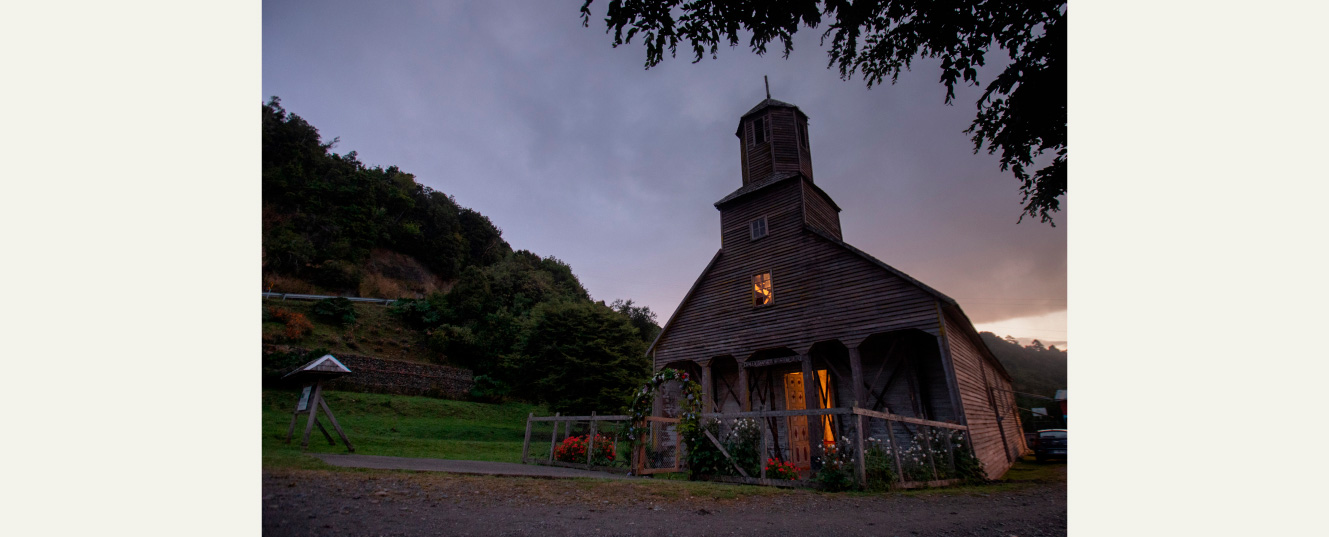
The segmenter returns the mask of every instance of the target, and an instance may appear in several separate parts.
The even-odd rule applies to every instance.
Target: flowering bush
[[[820,459],[821,467],[811,480],[821,485],[824,490],[835,492],[850,489],[853,485],[853,479],[851,473],[853,466],[849,452],[847,438],[842,438],[842,442],[827,444],[824,449],[824,458]]]
[[[880,439],[869,437],[864,447],[864,459],[868,490],[879,491],[889,489],[897,480],[893,458],[888,448]]]
[[[971,482],[981,481],[986,478],[980,462],[966,445],[964,431],[928,427],[920,429],[900,452],[900,459],[905,481],[925,481],[956,478]],[[869,460],[867,466],[870,474],[879,466],[881,477],[892,481],[896,479],[894,463],[889,452],[878,439],[868,438],[869,446],[864,453]],[[880,462],[873,461],[875,451]],[[869,474],[869,482],[873,483],[873,477]]]
[[[780,461],[772,458],[768,458],[766,466],[766,475],[768,479],[787,480],[797,480],[799,476],[797,468],[790,462]]]
[[[569,436],[555,449],[554,456],[556,460],[564,462],[583,464],[587,462],[587,435]],[[604,465],[615,460],[614,447],[611,439],[605,435],[596,434],[594,442],[594,456],[591,464]]]

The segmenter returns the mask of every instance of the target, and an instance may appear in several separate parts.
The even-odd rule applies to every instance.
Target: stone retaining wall
[[[352,370],[351,374],[340,377],[325,385],[327,389],[336,390],[395,394],[402,395],[419,395],[452,399],[464,399],[469,395],[473,382],[472,371],[460,368],[430,364],[381,359],[367,356],[347,354],[333,354],[339,361]],[[264,354],[280,351],[308,353],[308,349],[287,346],[263,345]]]

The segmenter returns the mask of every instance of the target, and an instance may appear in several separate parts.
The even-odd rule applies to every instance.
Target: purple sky
[[[1021,208],[1016,179],[998,169],[996,156],[973,153],[965,130],[973,116],[978,87],[958,90],[955,106],[945,106],[935,61],[920,61],[895,84],[868,89],[860,79],[844,81],[827,65],[818,30],[800,32],[788,61],[773,53],[761,58],[743,48],[721,48],[718,59],[692,64],[689,52],[644,71],[645,49],[638,43],[614,49],[601,21],[606,3],[596,2],[591,28],[583,28],[577,15],[581,0],[557,2],[381,3],[266,1],[263,11],[262,100],[277,94],[285,108],[317,126],[326,141],[340,136],[335,152],[356,151],[368,165],[397,165],[423,183],[492,218],[512,247],[567,261],[596,300],[631,298],[666,319],[719,246],[719,214],[711,204],[741,185],[736,128],[739,116],[763,98],[762,75],[769,76],[772,97],[798,105],[808,116],[816,181],[840,206],[844,240],[958,300],[979,329],[1066,346],[1066,203],[1055,228],[1029,220],[1016,225]]]

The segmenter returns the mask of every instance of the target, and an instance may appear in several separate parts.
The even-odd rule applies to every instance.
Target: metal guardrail
[[[289,293],[282,293],[262,292],[263,298],[278,298],[282,300],[319,300],[335,298],[345,298],[352,302],[374,303],[376,304],[389,305],[397,301],[397,299],[365,298],[361,297],[347,297],[316,295],[299,294]]]

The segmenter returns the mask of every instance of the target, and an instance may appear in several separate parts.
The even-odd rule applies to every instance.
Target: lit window
[[[763,216],[750,222],[750,236],[752,240],[759,239],[767,235],[767,222],[766,217]]]
[[[762,306],[771,304],[773,300],[773,294],[771,276],[769,272],[765,272],[753,276],[752,280],[753,284],[753,306]]]

